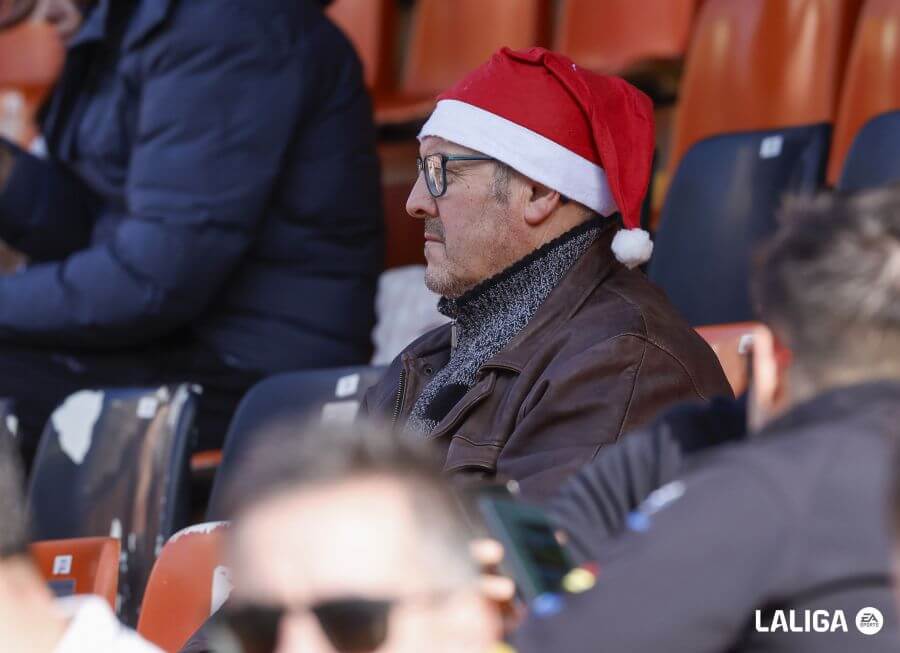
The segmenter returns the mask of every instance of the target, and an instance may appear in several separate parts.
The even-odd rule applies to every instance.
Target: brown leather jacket
[[[609,248],[613,233],[610,229],[598,238],[543,303],[526,327],[503,349],[479,369],[476,383],[428,436],[446,449],[445,471],[454,474],[518,480],[525,495],[540,499],[549,496],[567,476],[595,457],[602,446],[615,442],[621,435],[643,424],[672,403],[733,394],[713,352],[640,271],[625,268],[615,260]],[[382,380],[367,392],[362,409],[364,413],[388,417],[402,427],[426,382],[450,359],[451,327],[446,324],[416,339],[392,364]]]

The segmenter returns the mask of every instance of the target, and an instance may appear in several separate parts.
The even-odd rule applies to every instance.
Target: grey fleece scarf
[[[411,412],[407,427],[413,433],[428,434],[475,383],[478,369],[512,340],[527,324],[547,297],[599,235],[604,219],[597,216],[545,245],[499,274],[486,280],[457,299],[441,298],[438,308],[440,312],[454,320],[455,342],[449,361],[424,388]]]

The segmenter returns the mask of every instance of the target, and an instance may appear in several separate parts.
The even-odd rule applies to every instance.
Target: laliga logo
[[[772,613],[771,621],[763,624],[763,614],[761,610],[755,610],[755,621],[756,631],[762,633],[773,633],[780,632],[803,633],[816,632],[821,633],[848,632],[847,622],[843,610],[837,610],[832,613],[826,610],[776,610]],[[883,615],[877,608],[867,607],[860,610],[856,615],[855,624],[860,633],[867,635],[874,635],[881,631],[883,624]]]

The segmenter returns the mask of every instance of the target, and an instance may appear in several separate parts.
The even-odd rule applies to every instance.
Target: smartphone
[[[554,527],[544,510],[539,507],[520,500],[509,492],[505,493],[492,489],[477,496],[475,502],[489,534],[503,545],[505,553],[501,571],[515,581],[521,597],[527,604],[543,594],[562,592],[563,579],[576,567],[567,551],[558,543]]]

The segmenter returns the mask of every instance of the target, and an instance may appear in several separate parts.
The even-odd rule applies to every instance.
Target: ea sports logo
[[[855,622],[858,630],[865,635],[874,635],[881,631],[883,624],[883,615],[877,608],[871,607],[867,607],[862,609],[857,613]]]

